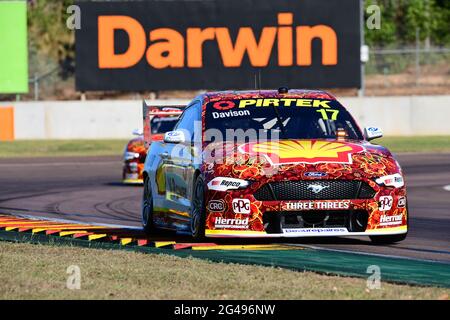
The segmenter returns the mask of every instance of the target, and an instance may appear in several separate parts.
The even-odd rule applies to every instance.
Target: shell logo
[[[288,140],[275,142],[270,141],[259,143],[249,143],[241,145],[239,149],[241,152],[256,156],[265,156],[272,165],[280,164],[303,163],[313,164],[318,163],[333,163],[352,164],[352,154],[364,151],[363,147],[352,143],[334,142],[315,140]]]

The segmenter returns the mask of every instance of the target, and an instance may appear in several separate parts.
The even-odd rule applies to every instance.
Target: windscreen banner
[[[266,88],[277,88],[284,85],[293,88],[359,88],[361,83],[360,64],[360,0],[220,0],[188,1],[139,1],[77,2],[81,13],[81,27],[76,30],[76,86],[78,91],[101,90],[142,91],[149,90],[248,89],[257,87]]]

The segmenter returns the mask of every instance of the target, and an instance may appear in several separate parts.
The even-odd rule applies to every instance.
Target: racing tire
[[[382,236],[370,236],[370,241],[371,239],[372,243],[377,245],[379,244],[381,245],[386,244],[390,244],[402,241],[407,237],[407,233],[403,233],[405,234],[390,235]]]
[[[155,233],[156,231],[153,220],[153,201],[151,191],[150,180],[147,176],[144,181],[143,195],[141,211],[142,223],[143,229],[145,233],[149,235]]]
[[[204,182],[203,178],[199,175],[195,180],[192,196],[191,215],[191,220],[190,225],[191,233],[192,237],[196,240],[201,240],[205,238],[205,233],[206,215],[204,201]]]

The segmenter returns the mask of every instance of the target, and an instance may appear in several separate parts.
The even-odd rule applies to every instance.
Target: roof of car
[[[226,91],[208,92],[203,95],[210,101],[213,101],[231,99],[260,98],[271,97],[290,97],[310,99],[321,99],[336,100],[336,98],[331,94],[325,91],[319,90],[293,89],[289,89],[287,93],[281,93],[277,90],[259,90],[237,91]]]

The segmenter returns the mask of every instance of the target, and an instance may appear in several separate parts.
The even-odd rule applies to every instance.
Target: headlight
[[[403,187],[404,185],[404,180],[402,176],[398,173],[396,173],[396,174],[384,176],[379,178],[375,180],[377,184],[381,185],[390,186],[397,188]]]
[[[209,190],[222,191],[241,189],[248,187],[250,183],[248,181],[240,179],[224,177],[217,177],[213,179],[207,184]]]
[[[136,159],[140,157],[139,153],[131,152],[125,152],[124,155],[124,160],[131,160]]]

